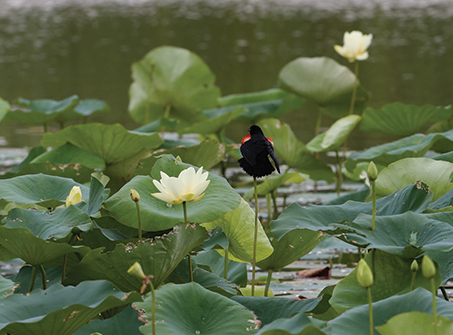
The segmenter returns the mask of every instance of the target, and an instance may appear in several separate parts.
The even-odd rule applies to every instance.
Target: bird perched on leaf
[[[250,135],[245,136],[242,140],[240,150],[243,157],[238,162],[245,172],[256,178],[265,176],[271,174],[275,169],[280,174],[279,163],[274,152],[272,139],[266,138],[260,127],[256,125],[253,125],[249,128],[248,128]]]

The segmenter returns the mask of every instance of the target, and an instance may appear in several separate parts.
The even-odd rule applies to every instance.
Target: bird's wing
[[[252,139],[243,143],[240,148],[241,153],[245,160],[252,166],[256,164],[256,158],[259,153],[264,151],[265,149],[266,151],[266,143],[262,141],[257,141],[253,139]]]

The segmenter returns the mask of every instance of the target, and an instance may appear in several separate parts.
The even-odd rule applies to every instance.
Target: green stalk
[[[150,289],[151,287],[152,301],[152,307],[151,311],[152,315],[151,314],[152,322],[152,334],[155,335],[156,335],[155,322],[155,313],[156,305],[155,292],[153,284],[151,280],[149,282]]]
[[[375,181],[372,181],[370,180],[371,189],[373,205],[372,206],[372,231],[376,230],[375,229],[376,208],[376,196]]]
[[[224,267],[224,279],[227,280],[228,280],[228,250],[229,252],[228,246],[225,250],[225,254]]]
[[[142,228],[141,215],[139,201],[136,201],[135,204],[136,204],[138,220],[138,236],[140,242],[142,239]]]
[[[279,215],[279,214],[277,203],[276,196],[276,192],[275,190],[271,192],[273,203],[273,210],[274,208],[273,215],[273,219],[277,219]]]
[[[369,286],[367,289],[368,298],[369,310],[369,317],[370,331],[370,335],[373,335],[374,333],[373,316],[372,297],[371,294],[371,289]]]
[[[31,293],[33,290],[36,277],[36,266],[34,266],[33,265],[32,270],[31,280],[28,293]]]
[[[251,296],[254,296],[255,282],[256,261],[257,236],[258,230],[258,203],[257,184],[257,180],[255,176],[254,177],[254,190],[255,210],[255,224],[254,237],[253,252],[252,273],[252,279]]]
[[[412,292],[415,288],[415,284],[416,272],[414,271],[412,271],[411,287],[410,291],[411,290]]]
[[[271,203],[272,199],[271,198],[271,194],[267,193],[269,194],[266,194],[267,212],[267,225],[266,229],[269,230],[270,230],[272,217],[272,212]]]
[[[65,274],[66,270],[67,260],[68,254],[65,254],[62,268],[62,276],[61,283],[63,284],[65,278]],[[74,233],[70,238],[68,242],[69,246],[70,244],[71,246],[74,239],[76,236]]]
[[[335,153],[336,153],[337,167],[337,181],[336,185],[337,191],[337,195],[339,198],[341,189],[342,181],[342,163],[340,159],[338,150],[336,150]]]
[[[43,124],[44,133],[47,133],[48,131],[48,127],[47,123],[48,122],[44,123]]]
[[[193,282],[193,277],[192,260],[190,254],[190,252],[188,255],[189,271],[190,282]],[[185,201],[181,204],[183,204],[184,220],[187,225],[188,223],[187,206],[186,202]]]
[[[264,294],[266,298],[268,296],[268,292],[269,290],[270,284],[272,277],[273,270],[271,269],[269,269],[268,272],[268,274],[266,282],[265,290]]]
[[[352,95],[350,108],[349,112],[349,116],[353,114],[356,97],[358,84],[358,77],[359,67],[359,63],[357,60],[355,63],[355,69],[354,74],[355,72],[355,78]]]
[[[47,288],[47,282],[46,273],[44,268],[42,264],[39,267],[42,275],[42,279],[43,289],[46,290]]]
[[[437,310],[436,299],[436,293],[437,289],[435,285],[435,281],[434,276],[430,278],[431,284],[431,286],[433,298],[433,308],[434,324],[435,334],[438,335],[439,335],[438,326]]]

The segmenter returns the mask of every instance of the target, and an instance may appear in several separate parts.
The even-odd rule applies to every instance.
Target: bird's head
[[[253,125],[249,127],[248,130],[250,134],[250,135],[259,134],[263,134],[263,132],[260,127],[256,125]]]

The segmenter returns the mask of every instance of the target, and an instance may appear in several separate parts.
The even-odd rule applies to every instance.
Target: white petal
[[[151,195],[158,199],[162,200],[170,204],[177,204],[173,201],[175,201],[174,197],[171,196],[167,194],[159,193],[153,193]]]
[[[171,177],[167,180],[166,187],[168,191],[175,199],[179,199],[181,194],[183,194],[185,193],[184,188],[185,188],[183,183],[177,178],[173,177]]]
[[[199,184],[194,188],[193,193],[197,196],[198,196],[205,191],[208,186],[210,182],[210,179]]]
[[[366,60],[369,56],[368,52],[366,51],[364,52],[359,55],[357,55],[356,59],[359,60]]]
[[[156,180],[153,180],[153,182],[157,189],[161,192],[167,194],[168,192],[168,191],[161,183]]]
[[[368,48],[371,44],[373,35],[371,34],[367,34],[369,35],[364,35],[363,40],[363,49],[364,51],[368,49]]]

